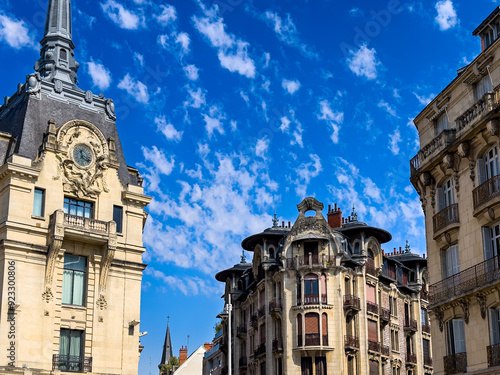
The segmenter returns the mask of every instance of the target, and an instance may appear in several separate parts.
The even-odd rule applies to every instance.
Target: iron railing
[[[286,258],[286,264],[288,269],[295,269],[299,267],[313,265],[323,266],[323,267],[334,264],[335,258],[332,256],[324,254],[320,255],[312,255],[312,253],[310,257],[309,255],[303,256],[297,256],[293,258]]]
[[[500,279],[499,258],[500,257],[496,256],[449,277],[440,281],[430,286],[429,303],[434,304],[447,299],[451,297],[455,297],[463,295],[479,287],[482,287],[492,282]]]
[[[58,370],[66,372],[92,372],[92,357],[73,356],[69,355],[54,354],[52,362],[52,371]]]
[[[431,367],[433,366],[432,358],[428,357],[425,357],[424,355],[424,366]]]
[[[269,302],[269,311],[272,312],[278,312],[282,311],[282,307],[281,300],[282,299],[276,298]]]
[[[487,346],[487,351],[488,367],[500,366],[500,344],[494,344],[496,345]]]
[[[322,335],[322,345],[324,346],[328,346],[328,335]]]
[[[258,324],[258,318],[257,314],[252,314],[250,318],[250,323],[253,328],[257,328]]]
[[[422,324],[422,332],[428,333],[429,334],[431,333],[431,329],[429,324]]]
[[[381,354],[384,356],[388,356],[386,357],[390,356],[390,347],[385,345],[382,345],[381,348]]]
[[[381,322],[389,322],[390,320],[390,310],[387,308],[385,308],[381,307],[379,313]]]
[[[350,335],[346,335],[344,338],[344,345],[346,349],[359,349],[360,345],[359,344],[359,338],[355,336]]]
[[[416,354],[407,352],[406,355],[406,361],[407,363],[416,364],[417,362],[417,358]]]
[[[237,327],[237,336],[240,337],[244,337],[246,335],[247,331],[247,329],[245,325],[240,325],[238,326]]]
[[[380,348],[381,346],[379,342],[375,341],[368,340],[368,350],[379,353],[380,352]]]
[[[464,351],[463,353],[458,353],[443,357],[444,365],[444,369],[445,375],[451,375],[461,373],[465,373],[467,370],[467,355]]]
[[[258,318],[260,318],[264,316],[265,316],[265,306],[263,306],[259,308],[258,311]]]
[[[277,338],[273,340],[272,345],[272,349],[274,352],[277,351],[281,351],[283,349],[282,342],[281,338]]]
[[[417,321],[413,319],[405,319],[404,326],[404,330],[415,332],[417,331]]]
[[[500,196],[500,174],[491,178],[483,183],[473,190],[472,195],[473,193],[473,205],[474,209],[488,202],[494,198]]]
[[[304,304],[307,305],[312,305],[319,304],[321,300],[322,305],[327,303],[327,296],[326,294],[322,294],[321,297],[321,299],[319,295],[314,295],[310,294],[312,295],[304,295]],[[299,299],[297,304],[301,304],[301,299]]]
[[[305,346],[319,346],[320,344],[320,337],[319,333],[313,333],[307,334],[306,332],[305,339]]]
[[[367,311],[372,313],[374,314],[378,314],[379,312],[378,304],[371,302],[367,301]]]
[[[454,223],[460,223],[459,216],[458,203],[455,203],[448,206],[441,210],[433,216],[433,226],[434,234],[441,230]]]
[[[348,308],[353,309],[360,310],[360,298],[353,295],[345,295],[344,298],[344,308]]]

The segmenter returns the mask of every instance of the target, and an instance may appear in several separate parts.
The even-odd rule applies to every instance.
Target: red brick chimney
[[[333,228],[340,228],[342,225],[342,213],[340,209],[341,208],[337,208],[337,204],[334,204],[334,208],[332,211],[331,206],[330,204],[328,207],[328,211],[327,215],[328,219],[328,224]]]
[[[207,341],[204,345],[205,349],[210,350],[213,348],[213,344],[208,342]]]
[[[179,348],[179,366],[181,366],[187,359],[187,345],[186,347],[182,346],[180,350]]]

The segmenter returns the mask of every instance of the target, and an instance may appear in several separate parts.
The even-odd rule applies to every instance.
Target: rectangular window
[[[492,91],[492,87],[491,80],[489,74],[483,77],[476,85],[474,91],[475,93],[475,97],[476,101],[480,100],[486,93]]]
[[[443,131],[449,128],[449,124],[448,117],[447,113],[445,111],[436,121],[435,127],[436,131],[436,135],[438,135]]]
[[[312,375],[312,358],[310,357],[301,357],[301,375]]]
[[[391,350],[395,351],[399,351],[399,332],[396,330],[391,330]]]
[[[85,287],[86,271],[87,261],[86,257],[68,254],[64,254],[63,288],[62,303],[72,305],[83,306],[84,302]]]
[[[44,216],[45,191],[45,190],[37,188],[35,188],[34,191],[34,196],[33,213],[32,211],[33,216],[42,217]]]
[[[378,342],[378,326],[377,322],[372,320],[368,320],[368,340],[372,342]]]
[[[70,198],[64,197],[64,213],[75,216],[86,218],[93,218],[94,216],[93,207],[93,203],[91,202],[82,201]]]
[[[316,375],[327,375],[326,368],[326,357],[322,356],[318,356],[320,357],[315,357],[315,363],[316,371]]]
[[[500,344],[500,313],[499,309],[490,308],[489,310],[490,320],[490,329],[491,345],[493,345]]]
[[[378,362],[374,360],[369,360],[369,375],[378,375],[379,373],[379,369]]]
[[[367,296],[367,301],[372,303],[376,303],[376,299],[375,286],[368,284],[366,284]]]
[[[428,323],[428,313],[426,309],[425,308],[421,308],[421,324],[423,325],[427,325]]]
[[[454,319],[447,322],[447,331],[448,351],[449,355],[466,352],[465,341],[465,336],[464,319]]]
[[[122,233],[123,223],[123,207],[114,205],[113,208],[113,221],[115,221],[116,225],[116,232],[118,233]]]
[[[423,339],[423,356],[424,358],[429,359],[431,358],[430,345],[430,341],[427,339]]]
[[[389,296],[389,304],[390,314],[393,316],[397,317],[397,298]]]
[[[460,268],[458,254],[458,245],[451,245],[448,249],[444,250],[443,255],[443,269],[444,277],[446,278],[456,274],[460,272]]]
[[[58,369],[62,371],[73,372],[82,372],[83,366],[82,353],[83,331],[65,329],[61,329],[60,333],[59,354]]]

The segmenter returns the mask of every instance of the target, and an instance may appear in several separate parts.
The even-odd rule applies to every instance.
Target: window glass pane
[[[83,306],[83,302],[85,282],[85,274],[82,272],[74,271],[73,276],[74,277],[73,284],[73,299],[72,304],[74,305]]]
[[[63,284],[62,299],[62,303],[65,304],[71,304],[72,302],[73,279],[73,271],[69,270],[64,270],[63,273]]]
[[[44,190],[39,189],[35,188],[34,190],[34,194],[33,215],[36,216],[40,216],[40,217],[44,215]]]
[[[82,306],[84,302],[86,268],[86,257],[73,255],[69,254],[65,254],[64,259],[63,288],[63,294],[62,303]]]
[[[117,206],[113,206],[113,221],[117,222],[116,223],[116,229],[117,233],[122,233],[123,210],[123,207]]]

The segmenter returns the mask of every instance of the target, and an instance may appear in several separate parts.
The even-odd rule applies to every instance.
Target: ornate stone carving
[[[443,318],[444,320],[444,315],[443,311],[442,311],[438,309],[433,310],[433,311],[435,315],[438,320],[439,328],[442,333],[443,331],[444,325]]]
[[[106,113],[111,120],[115,121],[117,117],[116,118],[115,110],[115,106],[113,100],[108,98],[105,102],[105,109]]]
[[[475,187],[475,173],[476,161],[474,160],[469,160],[470,177],[471,181],[472,179],[473,187]]]
[[[301,203],[297,205],[297,208],[300,214],[304,214],[308,211],[312,210],[316,212],[317,213],[321,211],[324,207],[323,203],[319,202],[319,201],[312,197],[306,197]]]
[[[62,126],[58,132],[57,139],[58,150],[57,157],[59,161],[59,174],[54,179],[62,178],[64,191],[75,195],[79,197],[95,197],[104,191],[108,191],[105,174],[108,167],[109,157],[109,148],[106,140],[100,131],[93,125],[85,121],[79,120],[73,120]],[[85,164],[75,158],[75,149],[77,146],[89,150]]]
[[[30,75],[26,77],[26,92],[31,95],[35,95],[36,94],[40,91],[41,87],[41,81],[39,73],[35,73]]]
[[[102,261],[100,272],[100,276],[99,285],[100,295],[104,296],[106,292],[107,279],[111,265],[115,255],[116,247],[116,224],[114,223],[109,224],[114,227],[110,228],[110,234],[107,247],[104,255]]]
[[[490,219],[491,220],[495,220],[495,216],[496,217],[494,209],[491,207],[490,207],[487,212]]]
[[[486,305],[486,297],[484,294],[480,294],[480,293],[476,295],[476,299],[479,305],[480,309],[480,313],[483,320],[486,319],[486,310],[487,312]]]
[[[420,177],[420,180],[424,186],[428,186],[431,185],[432,181],[432,177],[429,172],[423,172]]]
[[[469,157],[470,153],[470,147],[471,149],[469,142],[462,142],[458,147],[457,151],[460,157],[465,158]]]
[[[469,300],[466,298],[462,299],[461,299],[458,301],[460,305],[462,308],[464,315],[464,320],[467,325],[469,322],[469,318],[470,314],[469,307],[470,307]]]
[[[313,231],[318,232],[326,236],[330,235],[329,227],[325,219],[319,219],[315,217],[299,217],[296,222],[290,233],[293,237],[299,234],[299,233]]]
[[[52,286],[55,265],[57,261],[57,257],[61,248],[64,236],[64,214],[62,210],[57,210],[50,216],[48,245],[49,247],[47,257],[45,277],[45,290],[42,296],[47,302],[53,299]]]
[[[56,93],[61,93],[63,90],[63,84],[61,80],[56,79],[54,82],[54,89]]]
[[[93,95],[92,91],[89,90],[85,92],[85,101],[88,103],[92,103],[93,99]]]
[[[436,187],[434,184],[430,186],[431,204],[431,205],[434,211],[435,208],[436,202],[435,196],[436,194]]]
[[[500,129],[500,125],[499,121],[495,119],[488,122],[486,126],[487,129],[492,136],[500,134],[499,133]]]
[[[96,305],[102,310],[106,308],[107,306],[107,302],[105,296],[102,294],[100,294],[96,302]]]

